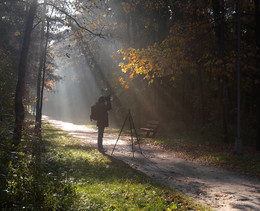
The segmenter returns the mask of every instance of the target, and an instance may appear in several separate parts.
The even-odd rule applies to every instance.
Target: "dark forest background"
[[[0,1],[0,8],[0,118],[1,140],[8,140],[16,145],[21,141],[24,124],[24,113],[34,110],[36,114],[36,129],[40,129],[42,110],[62,120],[62,114],[57,115],[58,109],[65,106],[61,100],[54,101],[56,88],[67,79],[72,81],[66,96],[67,117],[72,121],[89,121],[90,106],[95,103],[99,95],[111,93],[113,100],[113,110],[111,114],[111,125],[120,127],[128,109],[131,109],[137,127],[141,127],[149,119],[160,120],[160,134],[168,137],[177,128],[187,132],[195,131],[200,135],[222,143],[234,144],[237,137],[237,112],[241,111],[241,138],[244,145],[260,149],[259,127],[260,123],[259,86],[259,56],[260,52],[259,17],[259,0],[242,1],[240,16],[238,10],[239,1],[220,0],[154,1],[147,0],[75,1],[71,7],[67,1]],[[237,68],[241,67],[241,109],[238,111],[237,96]],[[82,94],[75,96],[72,90],[76,85]],[[70,71],[66,79],[61,71]],[[46,91],[52,91],[52,98]],[[237,55],[240,48],[241,56]]]

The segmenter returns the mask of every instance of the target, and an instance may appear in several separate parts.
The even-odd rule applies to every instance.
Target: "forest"
[[[154,119],[160,122],[159,136],[170,138],[175,130],[180,130],[185,134],[192,134],[219,144],[232,146],[232,152],[242,156],[247,147],[260,152],[260,9],[259,0],[142,0],[0,0],[0,119],[1,169],[6,169],[13,157],[18,156],[25,138],[37,143],[42,139],[42,116],[46,115],[58,119],[91,124],[89,118],[91,105],[102,95],[106,96],[111,94],[113,109],[110,115],[112,127],[120,128],[129,108],[138,129],[149,120]],[[0,180],[7,172],[1,170]],[[40,150],[34,143],[33,150]]]

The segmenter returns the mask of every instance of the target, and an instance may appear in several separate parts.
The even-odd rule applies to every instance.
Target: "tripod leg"
[[[129,120],[130,128],[131,138],[132,148],[133,158],[134,156],[134,149],[133,136],[133,130],[132,132],[133,127],[131,119],[131,114],[129,111]]]
[[[122,132],[125,125],[127,119],[129,115],[129,113],[128,113],[124,121],[121,129],[115,144],[111,154],[112,155],[114,151],[118,141]]]
[[[139,148],[139,149],[142,155],[143,153],[140,146],[140,144],[139,137],[136,130],[133,119],[131,115],[131,113],[129,118],[131,119],[131,120],[133,128],[135,132],[135,134]]]

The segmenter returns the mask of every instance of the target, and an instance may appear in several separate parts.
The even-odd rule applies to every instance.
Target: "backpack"
[[[96,104],[92,106],[91,107],[91,113],[90,118],[91,122],[93,120],[98,120],[98,105]]]

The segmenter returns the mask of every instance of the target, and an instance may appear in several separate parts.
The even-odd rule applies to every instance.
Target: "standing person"
[[[108,119],[108,111],[112,109],[110,98],[110,95],[106,97],[102,96],[99,99],[96,105],[97,105],[97,109],[98,113],[97,118],[98,136],[98,150],[103,152],[105,151],[103,148],[103,140],[104,128],[109,126]]]

